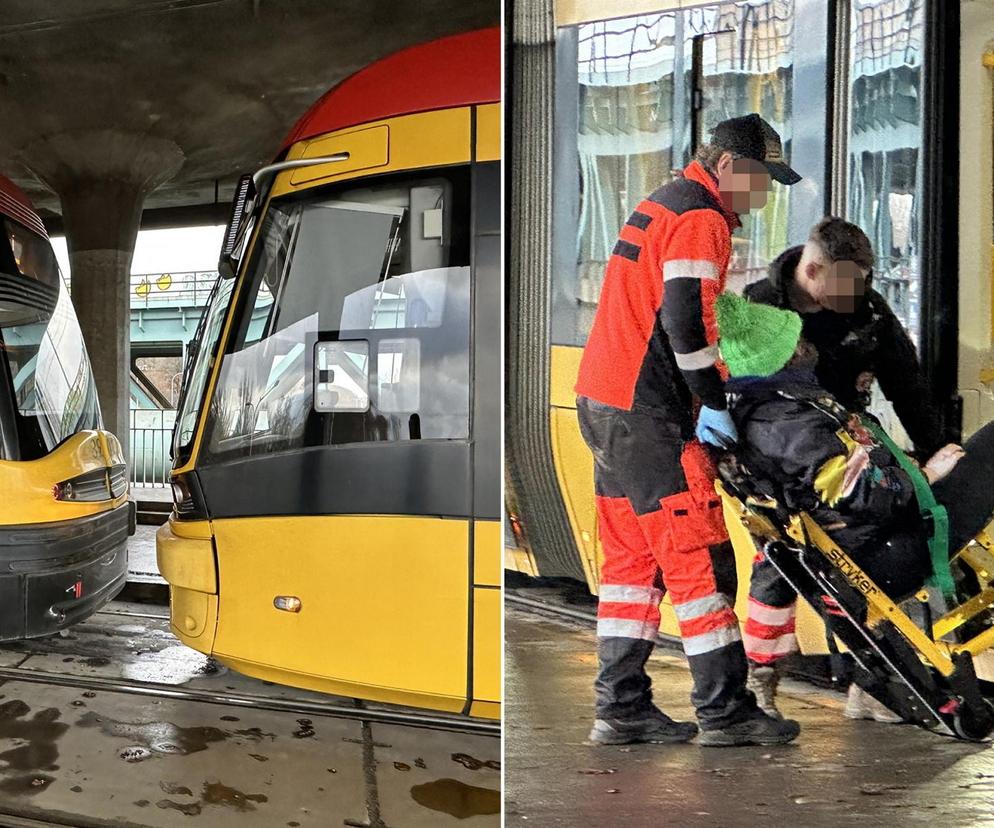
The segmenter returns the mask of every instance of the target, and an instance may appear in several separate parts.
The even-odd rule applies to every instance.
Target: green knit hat
[[[768,376],[782,369],[792,357],[800,338],[802,323],[800,316],[795,312],[749,301],[737,295],[725,292],[716,299],[715,310],[719,333],[719,344],[721,355],[732,376]]]

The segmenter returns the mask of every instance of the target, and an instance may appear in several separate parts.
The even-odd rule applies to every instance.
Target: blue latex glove
[[[695,430],[695,435],[699,441],[724,449],[730,449],[738,440],[738,433],[730,414],[727,410],[718,410],[703,406],[700,410]]]

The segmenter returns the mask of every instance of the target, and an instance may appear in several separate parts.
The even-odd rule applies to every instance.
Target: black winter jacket
[[[733,378],[726,383],[730,411],[741,437],[735,455],[754,480],[767,482],[775,496],[792,512],[806,510],[826,531],[888,594],[906,593],[917,588],[931,571],[926,536],[912,481],[888,449],[876,442],[855,413],[848,411],[818,384],[814,372],[786,369],[768,378]]]
[[[859,382],[860,375],[866,373],[875,376],[885,397],[893,404],[896,413],[920,455],[929,457],[945,443],[939,418],[933,405],[914,345],[884,298],[868,285],[863,302],[852,315],[827,310],[801,314],[803,322],[802,335],[818,349],[819,361],[816,372],[819,381],[847,410],[863,412],[869,402],[869,382]],[[748,286],[744,295],[753,301],[789,308],[787,289],[801,257],[803,245],[787,249],[770,266],[767,279]]]

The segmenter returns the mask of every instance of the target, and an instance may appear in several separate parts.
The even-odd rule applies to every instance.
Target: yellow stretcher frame
[[[890,621],[907,640],[923,660],[947,678],[953,673],[953,655],[967,651],[974,657],[994,646],[994,626],[963,642],[957,643],[942,640],[987,609],[994,605],[994,541],[983,531],[954,556],[952,560],[960,560],[974,571],[983,587],[978,594],[947,610],[945,614],[932,623],[931,635],[916,624],[829,536],[806,511],[791,516],[785,532],[790,539],[807,547],[817,549],[867,601],[868,609],[866,624],[872,628],[884,620]],[[784,541],[783,533],[770,519],[755,508],[769,509],[778,506],[773,499],[761,500],[748,496],[744,502],[730,492],[719,479],[714,485],[726,507],[725,514],[735,516],[753,537],[764,541]],[[914,597],[923,603],[928,601],[927,591],[921,590]]]

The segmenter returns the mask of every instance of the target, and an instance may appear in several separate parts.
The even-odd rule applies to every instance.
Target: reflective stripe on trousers
[[[792,588],[763,553],[759,552],[753,561],[746,622],[743,636],[746,653],[750,661],[757,664],[770,665],[799,650],[795,634],[796,594]]]

